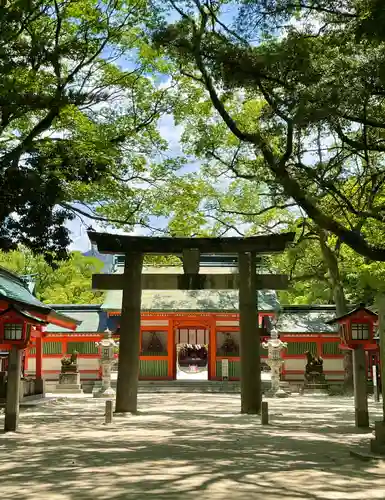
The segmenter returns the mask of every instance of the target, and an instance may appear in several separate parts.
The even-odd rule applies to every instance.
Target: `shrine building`
[[[228,359],[229,380],[240,380],[238,290],[157,290],[142,291],[140,371],[139,380],[167,380],[192,379],[213,381],[222,379],[222,359]],[[340,348],[341,341],[338,331],[338,325],[329,323],[336,315],[335,305],[297,306],[280,305],[275,291],[261,290],[256,298],[261,341],[266,341],[274,320],[282,341],[289,343],[283,353],[282,379],[297,384],[303,383],[306,350],[323,358],[325,375],[329,384],[342,383],[344,377],[343,352]],[[64,318],[72,318],[77,324],[74,329],[64,321],[50,321],[45,330],[42,345],[42,370],[45,380],[57,380],[60,370],[60,359],[77,350],[81,381],[100,379],[99,350],[95,343],[102,339],[103,332],[108,328],[118,340],[122,299],[122,290],[108,290],[101,305],[52,305],[48,307]],[[201,267],[207,275],[237,273],[237,264],[234,257],[202,257]],[[32,338],[30,347],[26,352],[24,369],[26,374],[34,376],[40,368],[35,352],[38,348],[37,339]],[[182,272],[179,266],[149,267],[143,268],[143,274],[150,273],[169,274]],[[104,272],[123,273],[124,263],[122,257],[115,257],[112,266],[107,266]],[[367,353],[368,378],[371,378],[371,364],[378,362],[377,353]],[[267,365],[263,361],[268,353],[261,347],[262,368],[268,370]]]
[[[63,312],[58,312],[52,307],[42,303],[33,295],[27,281],[14,273],[0,267],[0,401],[4,401],[6,394],[6,384],[8,368],[8,359],[11,345],[24,353],[20,376],[23,380],[21,391],[21,398],[43,394],[43,344],[45,349],[44,332],[46,325],[53,327],[65,329],[67,333],[74,331],[82,323]],[[25,380],[25,372],[28,362],[29,351],[32,344],[34,345],[34,364],[33,379]]]

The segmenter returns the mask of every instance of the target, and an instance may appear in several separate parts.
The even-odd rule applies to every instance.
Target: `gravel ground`
[[[61,397],[21,412],[20,431],[16,433],[0,434],[0,493],[3,500],[62,500],[129,499],[135,500],[151,498],[168,500],[181,499],[211,500],[224,499],[236,500],[243,499],[277,500],[326,499],[385,499],[385,461],[363,462],[348,455],[350,449],[368,451],[372,431],[358,431],[354,428],[353,399],[333,397],[293,397],[283,400],[269,399],[270,426],[262,426],[258,417],[239,414],[240,401],[238,395],[209,394],[140,394],[140,414],[115,417],[112,425],[104,426],[104,402],[87,397]],[[380,419],[381,404],[370,403],[371,420]]]

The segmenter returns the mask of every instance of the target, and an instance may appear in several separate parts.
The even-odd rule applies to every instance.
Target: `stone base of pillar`
[[[289,394],[284,390],[282,389],[284,388],[279,388],[277,392],[276,392],[274,396],[277,398],[284,398],[289,397]]]
[[[329,387],[327,383],[311,383],[305,382],[305,383],[301,392],[302,395],[319,395],[324,396],[329,394],[329,390],[328,392]]]
[[[116,392],[111,388],[106,389],[100,388],[102,389],[94,389],[92,393],[94,398],[98,398],[111,399],[115,398]]]
[[[76,372],[72,373],[68,372],[66,373],[59,373],[59,384],[56,385],[55,389],[55,393],[72,393],[74,394],[83,393],[80,382],[80,373]]]
[[[284,398],[289,397],[290,393],[286,391],[282,388],[281,387],[277,390],[274,390],[270,389],[264,393],[265,396],[271,398],[269,397]]]

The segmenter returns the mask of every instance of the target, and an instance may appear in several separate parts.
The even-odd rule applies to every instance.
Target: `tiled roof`
[[[279,315],[277,324],[277,328],[280,333],[338,333],[338,325],[331,325],[326,323],[335,317],[335,309],[328,309],[330,310],[325,309],[311,310],[299,310],[294,309],[287,311],[283,310]]]
[[[143,290],[142,295],[142,311],[204,311],[211,312],[216,311],[227,312],[238,312],[238,290]],[[261,311],[271,311],[276,309],[280,306],[275,291],[258,291],[258,309]],[[107,291],[102,308],[105,310],[116,311],[121,309],[122,299],[122,291],[117,290]]]
[[[51,308],[41,302],[29,291],[28,286],[19,276],[5,269],[0,267],[0,298],[14,302],[41,309],[45,309],[48,313]]]
[[[233,312],[238,311],[238,290],[142,290],[142,311],[149,311],[228,311]],[[265,290],[258,292],[258,307],[260,311],[269,311],[277,309],[279,305],[276,292],[274,291]],[[101,307],[105,310],[120,310],[122,302],[122,291],[116,290],[106,291],[104,303]],[[183,268],[179,266],[169,266],[165,267],[149,266],[143,267],[143,274],[183,274]],[[238,273],[237,267],[200,267],[200,274],[234,274]],[[123,273],[123,265],[116,268],[115,274],[119,274]]]
[[[99,305],[80,305],[82,306],[74,305],[51,305],[58,313],[68,315],[81,323],[76,327],[76,332],[83,333],[87,333],[104,332],[107,327],[107,316],[106,312],[101,310]],[[45,332],[60,333],[58,332],[71,333],[71,330],[52,324],[48,324]]]

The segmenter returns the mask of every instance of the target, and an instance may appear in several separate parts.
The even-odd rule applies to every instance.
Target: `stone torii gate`
[[[287,289],[287,277],[280,275],[256,275],[256,256],[283,252],[288,244],[293,241],[295,233],[291,233],[243,238],[195,238],[141,237],[103,233],[89,231],[88,235],[92,243],[97,245],[99,253],[125,254],[124,274],[117,275],[97,274],[93,276],[92,288],[102,290],[123,290],[120,330],[119,363],[115,413],[137,412],[137,401],[140,343],[141,299],[142,289],[175,289],[194,290],[207,288],[212,289],[239,289],[241,384],[241,413],[260,413],[261,405],[260,343],[256,302],[258,289]],[[174,254],[182,257],[184,274],[177,275],[142,274],[143,254]],[[200,253],[211,254],[238,254],[238,275],[209,275],[199,274]]]

